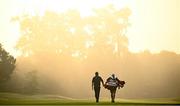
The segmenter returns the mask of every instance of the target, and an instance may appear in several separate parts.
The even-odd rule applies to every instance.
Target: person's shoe
[[[116,101],[113,100],[110,102],[114,103]]]
[[[96,103],[100,102],[98,101],[100,100],[96,100]]]

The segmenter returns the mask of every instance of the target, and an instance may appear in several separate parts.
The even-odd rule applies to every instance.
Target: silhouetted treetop
[[[5,81],[9,79],[11,74],[12,74],[13,70],[14,70],[15,66],[16,59],[12,56],[3,48],[2,47],[1,43],[0,45],[0,82]]]
[[[129,25],[128,18],[132,12],[128,8],[118,9],[114,8],[111,4],[103,8],[94,9],[92,15],[84,17],[81,17],[80,12],[76,10],[69,10],[62,13],[57,13],[50,11],[46,11],[43,16],[35,15],[36,16],[27,15],[19,16],[13,19],[18,21],[20,25],[21,32],[21,36],[16,46],[18,50],[22,51],[22,53],[28,55],[35,54],[39,52],[52,52],[58,54],[67,55],[75,57],[79,57],[84,58],[93,53],[97,53],[101,52],[101,55],[106,55],[104,54],[110,53],[113,55],[122,53],[125,51],[127,51],[128,41],[127,37],[125,36],[126,30]]]

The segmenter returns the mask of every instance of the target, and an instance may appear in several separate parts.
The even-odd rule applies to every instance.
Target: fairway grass
[[[25,95],[9,93],[0,93],[0,105],[90,105],[88,106],[93,105],[180,105],[180,99],[167,98],[161,99],[116,99],[116,103],[112,103],[108,100],[103,99],[103,100],[98,103],[95,103],[94,100],[90,99],[74,99],[61,96],[53,95]]]

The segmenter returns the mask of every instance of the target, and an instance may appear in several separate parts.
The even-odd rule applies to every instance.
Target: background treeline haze
[[[16,22],[20,25],[21,35],[18,42],[17,41],[16,49],[22,53],[14,61],[15,69],[12,68],[13,72],[8,73],[7,80],[1,80],[0,87],[0,92],[10,92],[30,94],[56,94],[76,98],[89,98],[94,96],[91,87],[91,82],[95,72],[98,71],[105,81],[113,72],[119,79],[125,80],[127,82],[124,88],[118,91],[117,97],[130,98],[151,98],[156,97],[160,98],[171,97],[180,97],[180,55],[169,51],[162,51],[159,53],[152,53],[148,50],[137,53],[133,53],[128,50],[128,39],[125,35],[130,24],[128,20],[131,12],[128,8],[117,9],[110,5],[103,8],[95,9],[94,8],[93,15],[82,17],[79,12],[75,10],[71,10],[61,13],[56,13],[48,10],[43,16],[36,15],[32,16],[26,14],[12,18],[12,21]],[[110,92],[104,89],[103,88],[101,93],[103,97],[108,97]],[[2,73],[7,71],[0,70]]]

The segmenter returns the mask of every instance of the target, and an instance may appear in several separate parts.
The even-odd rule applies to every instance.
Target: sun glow
[[[45,11],[50,10],[50,11],[63,12],[68,10],[69,9],[77,9],[81,14],[83,16],[91,15],[92,13],[92,9],[95,8],[99,8],[105,6],[109,4],[113,4],[114,5],[118,8],[127,7],[132,7],[133,3],[134,3],[133,0],[25,0],[27,1],[21,0],[17,0],[22,3],[23,9],[20,10],[24,12],[27,12],[33,15],[37,14],[42,15],[43,15]]]
[[[21,0],[16,0],[17,6],[16,10],[14,10],[13,16],[16,16],[24,14],[28,14],[33,16],[36,15],[42,16],[44,15],[46,11],[52,11],[58,13],[66,12],[66,11],[74,9],[79,11],[81,16],[81,17],[85,17],[91,15],[93,15],[93,12],[92,12],[94,8],[100,8],[106,6],[110,4],[114,5],[117,8],[129,7],[133,7],[132,5],[134,2],[130,0],[25,0],[27,1]],[[88,27],[84,27],[84,30],[88,32],[89,35],[92,35],[93,33],[89,27],[87,26]],[[91,42],[86,42],[85,46],[88,48],[92,46],[94,44]],[[14,50],[14,47],[12,50],[12,54],[16,56],[20,55],[22,53],[16,53],[18,52]],[[73,33],[77,30],[73,28],[72,28],[69,30],[71,31],[73,36]],[[20,34],[16,34],[19,36],[13,36],[14,38],[12,39],[18,39]],[[76,54],[75,56],[79,53],[74,53]],[[17,32],[19,33],[18,29]],[[13,46],[15,46],[14,44]]]
[[[117,8],[129,7],[131,9],[132,13],[129,20],[132,25],[128,28],[127,35],[129,42],[129,47],[130,51],[134,51],[138,52],[147,49],[154,52],[158,52],[161,50],[171,50],[179,53],[180,49],[179,48],[179,28],[180,23],[179,18],[179,8],[180,2],[177,0],[146,0],[148,1],[140,0],[7,0],[3,1],[0,1],[1,12],[0,29],[1,29],[0,36],[0,41],[9,52],[14,55],[18,54],[14,47],[20,35],[19,26],[16,24],[10,22],[12,17],[24,14],[37,15],[44,15],[45,11],[64,12],[70,9],[75,9],[80,11],[82,17],[92,15],[92,8],[100,8],[105,6],[109,4],[113,4]],[[93,32],[90,31],[88,27],[84,29],[89,32],[90,36]],[[158,39],[159,45],[153,42]],[[153,26],[153,22],[156,23],[156,26]],[[168,25],[163,25],[165,21]],[[71,29],[72,33],[76,30]],[[165,40],[161,40],[162,37]],[[121,20],[118,21],[121,23]]]
[[[9,22],[13,16],[16,16],[24,14],[37,15],[44,15],[45,11],[65,12],[66,11],[70,9],[75,9],[81,12],[81,16],[87,16],[92,14],[92,9],[95,8],[100,8],[109,4],[113,4],[114,5],[118,8],[127,7],[125,6],[131,7],[131,6],[133,3],[133,1],[129,0],[16,0],[10,1],[12,0],[5,0],[7,1],[2,1],[0,2],[1,10],[1,22],[0,20],[1,25],[0,27],[1,31],[0,35],[1,42],[5,47],[10,52],[14,55],[16,55],[16,51],[14,50],[14,46],[15,46],[18,39],[20,35],[19,32],[19,27],[17,24],[11,23]]]

